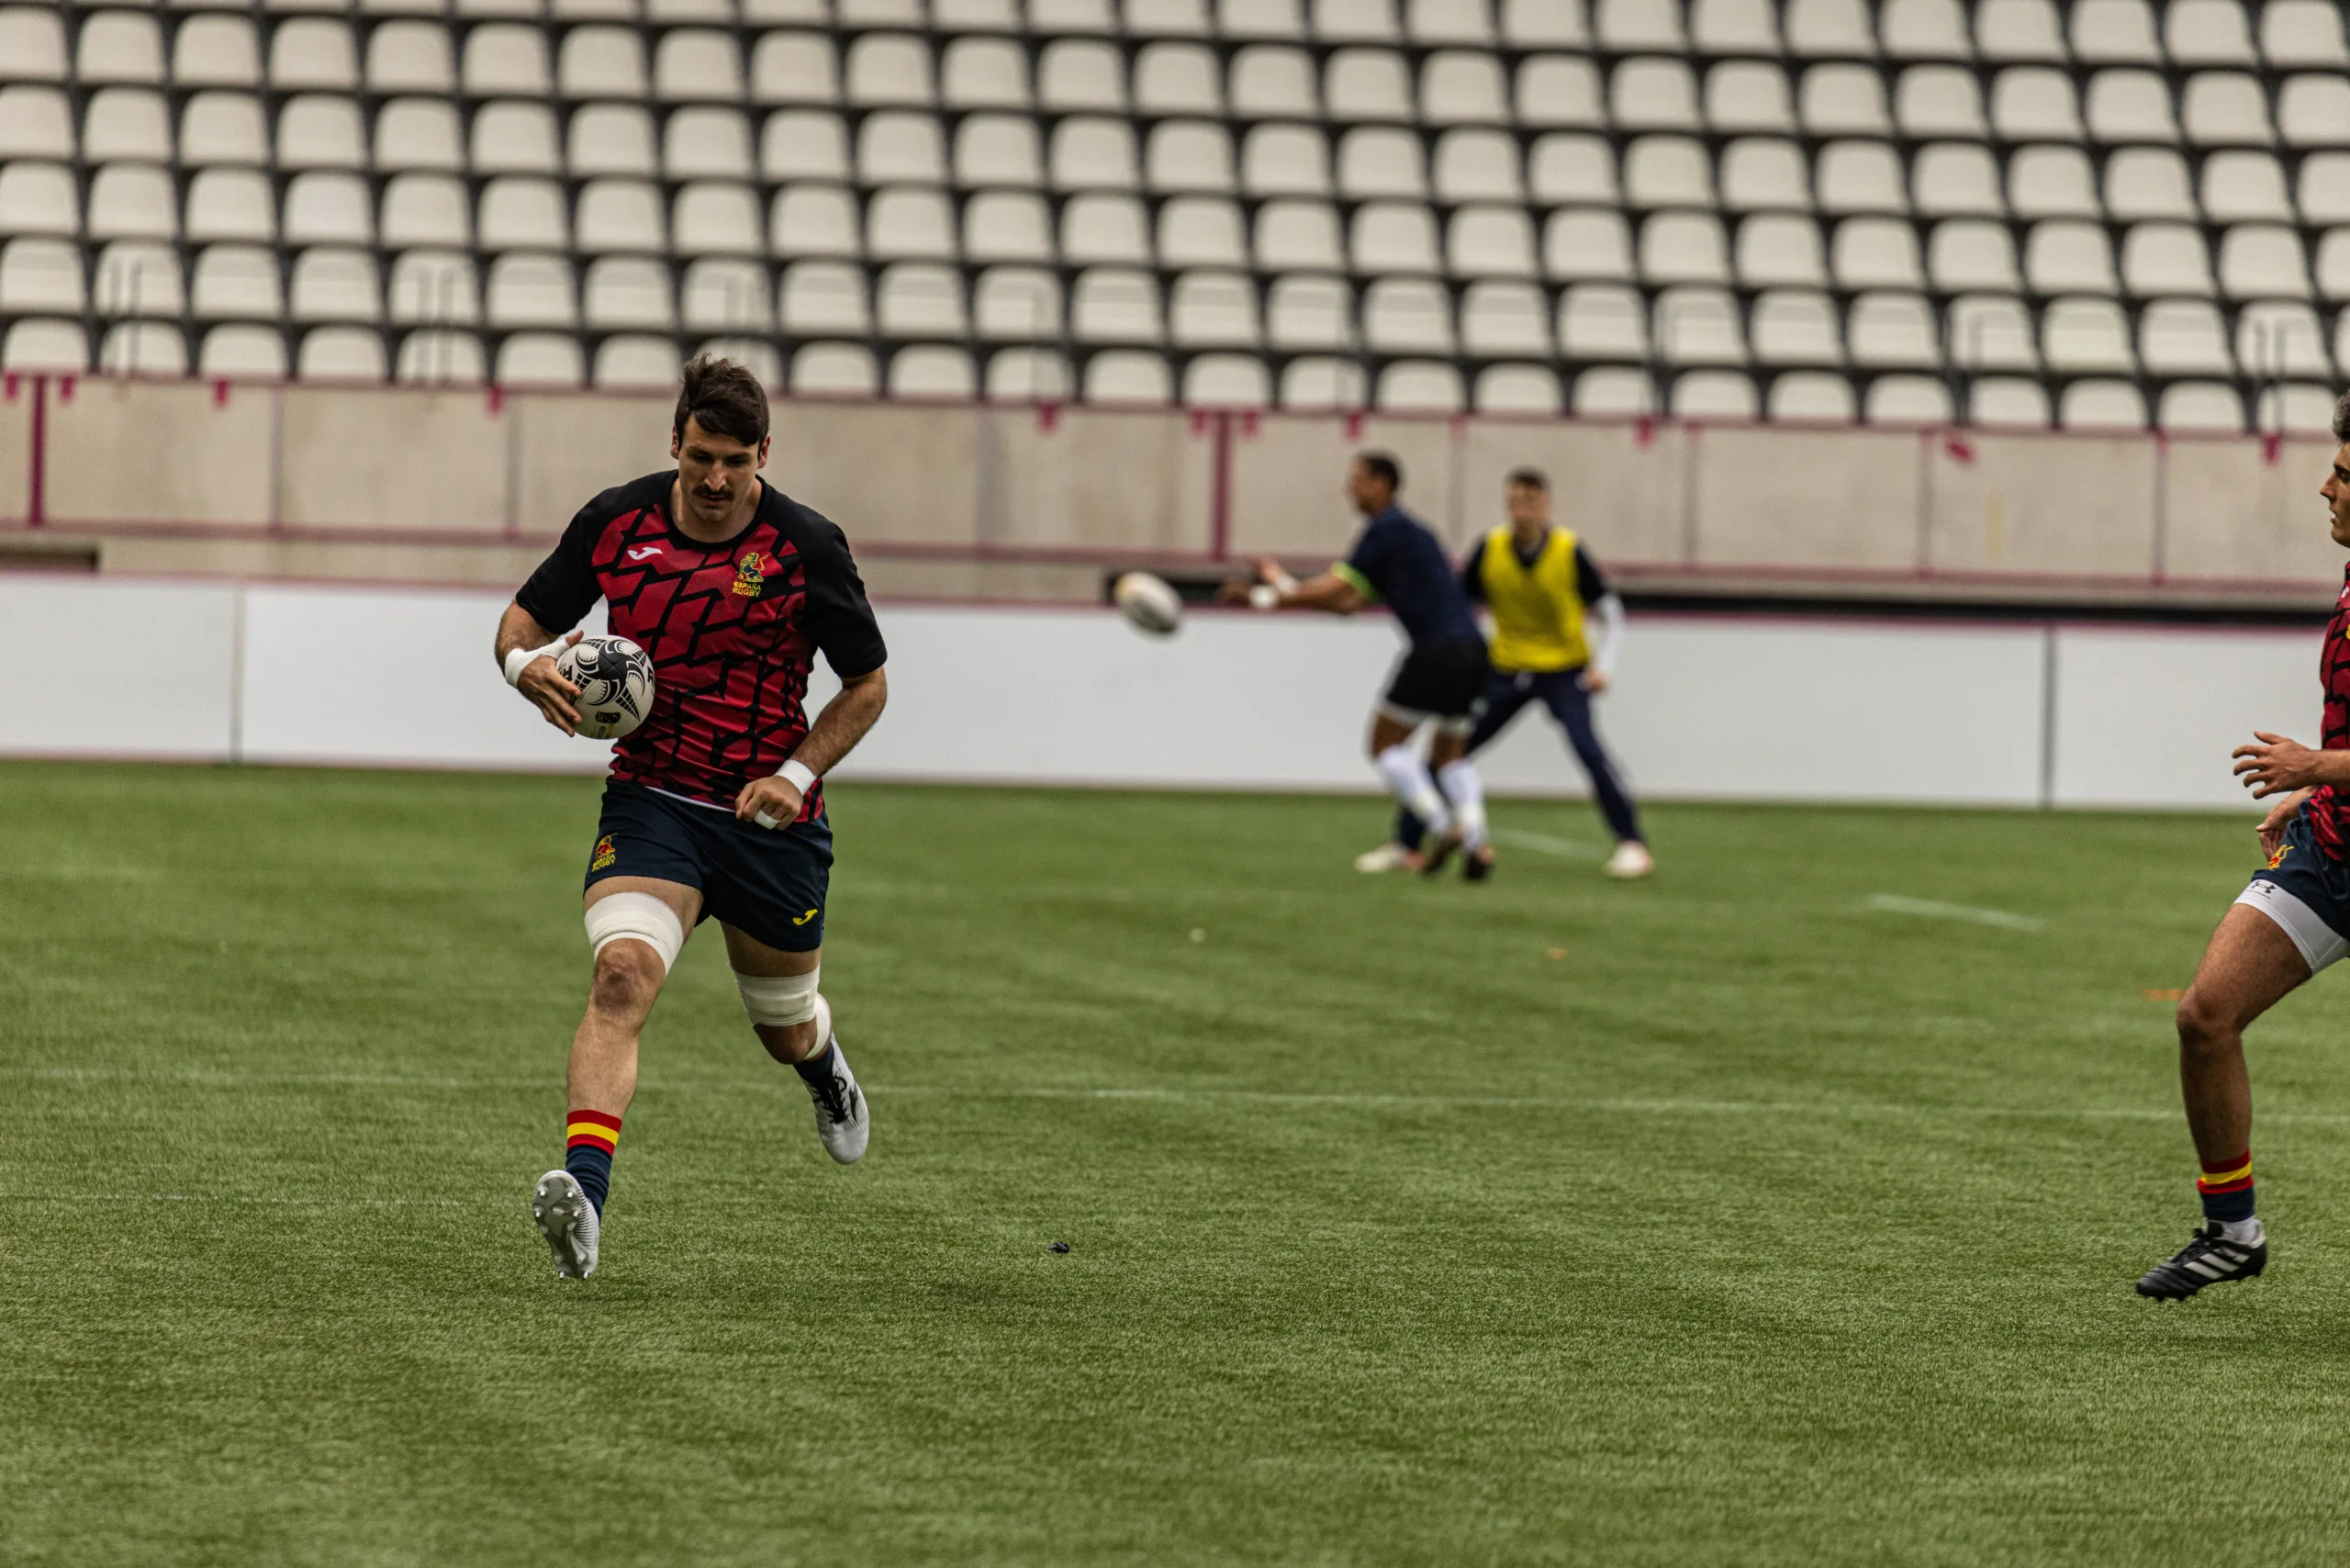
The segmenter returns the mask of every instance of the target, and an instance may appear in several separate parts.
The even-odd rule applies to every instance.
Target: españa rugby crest
[[[597,841],[591,859],[590,870],[601,870],[613,864],[617,857],[612,834],[604,834]]]
[[[763,590],[766,571],[770,564],[758,551],[747,551],[739,560],[736,578],[731,589],[736,595],[748,598],[758,598]]]

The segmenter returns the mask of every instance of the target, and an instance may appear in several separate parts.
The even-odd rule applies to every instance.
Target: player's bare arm
[[[879,668],[843,681],[842,689],[817,717],[788,764],[803,766],[813,778],[822,778],[857,745],[881,715],[888,696],[885,668]],[[746,784],[735,801],[735,815],[742,821],[755,821],[762,812],[774,823],[789,823],[797,819],[805,797],[803,787],[783,772]]]
[[[564,678],[557,670],[552,652],[577,644],[583,634],[576,630],[558,639],[517,603],[509,603],[501,617],[495,640],[494,657],[502,668],[512,655],[525,650],[546,649],[524,666],[515,683],[517,689],[542,711],[547,722],[566,734],[576,734],[579,717],[576,703],[581,689]]]

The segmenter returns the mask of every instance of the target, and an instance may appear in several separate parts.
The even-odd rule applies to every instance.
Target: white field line
[[[1458,1095],[1350,1092],[1292,1092],[1180,1087],[993,1088],[868,1082],[867,1092],[886,1099],[896,1096],[976,1100],[1225,1103],[1371,1109],[1569,1111],[1631,1115],[1756,1115],[2076,1120],[2174,1121],[2181,1114],[2175,1107],[2020,1106],[1971,1104],[1619,1096]],[[515,1079],[400,1078],[376,1075],[272,1075],[89,1069],[0,1069],[0,1078],[143,1081],[232,1088],[288,1084],[467,1091],[510,1089],[552,1092],[560,1076]],[[654,1081],[643,1085],[649,1092],[739,1095],[751,1086],[747,1079]],[[2262,1122],[2350,1126],[2350,1113],[2262,1112]]]
[[[1525,849],[1565,858],[1592,859],[1605,858],[1608,852],[1604,847],[1581,841],[1572,840],[1518,829],[1494,828],[1489,835],[1496,845]]]
[[[2045,920],[1991,909],[1952,904],[1880,893],[1867,900],[1867,907],[1880,912],[1963,922],[2020,931],[2040,931],[2046,927]]]
[[[312,1198],[160,1193],[0,1193],[0,1202],[74,1204],[160,1203],[209,1204],[332,1209],[418,1207],[459,1208],[480,1206],[476,1203],[452,1199],[409,1198]]]

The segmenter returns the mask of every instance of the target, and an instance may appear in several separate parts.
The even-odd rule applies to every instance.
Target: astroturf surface
[[[597,814],[592,780],[21,765],[0,779],[0,1562],[38,1564],[2292,1563],[2341,1561],[2350,1458],[2350,1074],[2335,976],[2294,997],[2253,1034],[2262,1203],[2278,1248],[2268,1277],[2164,1308],[2129,1284],[2189,1234],[2193,1159],[2176,1107],[2168,1002],[2253,860],[2247,822],[2232,818],[1683,806],[1652,812],[1661,873],[1641,886],[1604,882],[1587,807],[1502,802],[1505,865],[1485,887],[1353,872],[1383,820],[1372,801],[842,787],[825,987],[874,1108],[872,1152],[849,1170],[822,1156],[804,1093],[750,1038],[712,933],[692,942],[651,1023],[594,1281],[558,1283],[525,1211],[532,1179],[560,1158],[563,1058],[588,970],[576,898]]]

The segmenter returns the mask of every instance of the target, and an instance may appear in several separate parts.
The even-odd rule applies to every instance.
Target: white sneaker
[[[576,1179],[566,1170],[555,1169],[538,1179],[531,1204],[533,1217],[551,1249],[559,1278],[588,1278],[597,1271],[599,1258],[599,1219],[595,1208]]]
[[[1401,844],[1390,841],[1355,857],[1354,866],[1359,872],[1372,874],[1399,870],[1417,869],[1417,857],[1415,853]]]
[[[820,995],[817,1000],[820,1036],[829,1047],[831,1072],[815,1083],[802,1078],[813,1103],[817,1133],[827,1153],[839,1164],[856,1162],[867,1149],[869,1134],[869,1109],[833,1030],[830,1004]]]
[[[1638,841],[1626,840],[1620,843],[1603,868],[1603,875],[1621,879],[1643,879],[1651,874],[1654,868],[1653,857],[1645,846]]]

